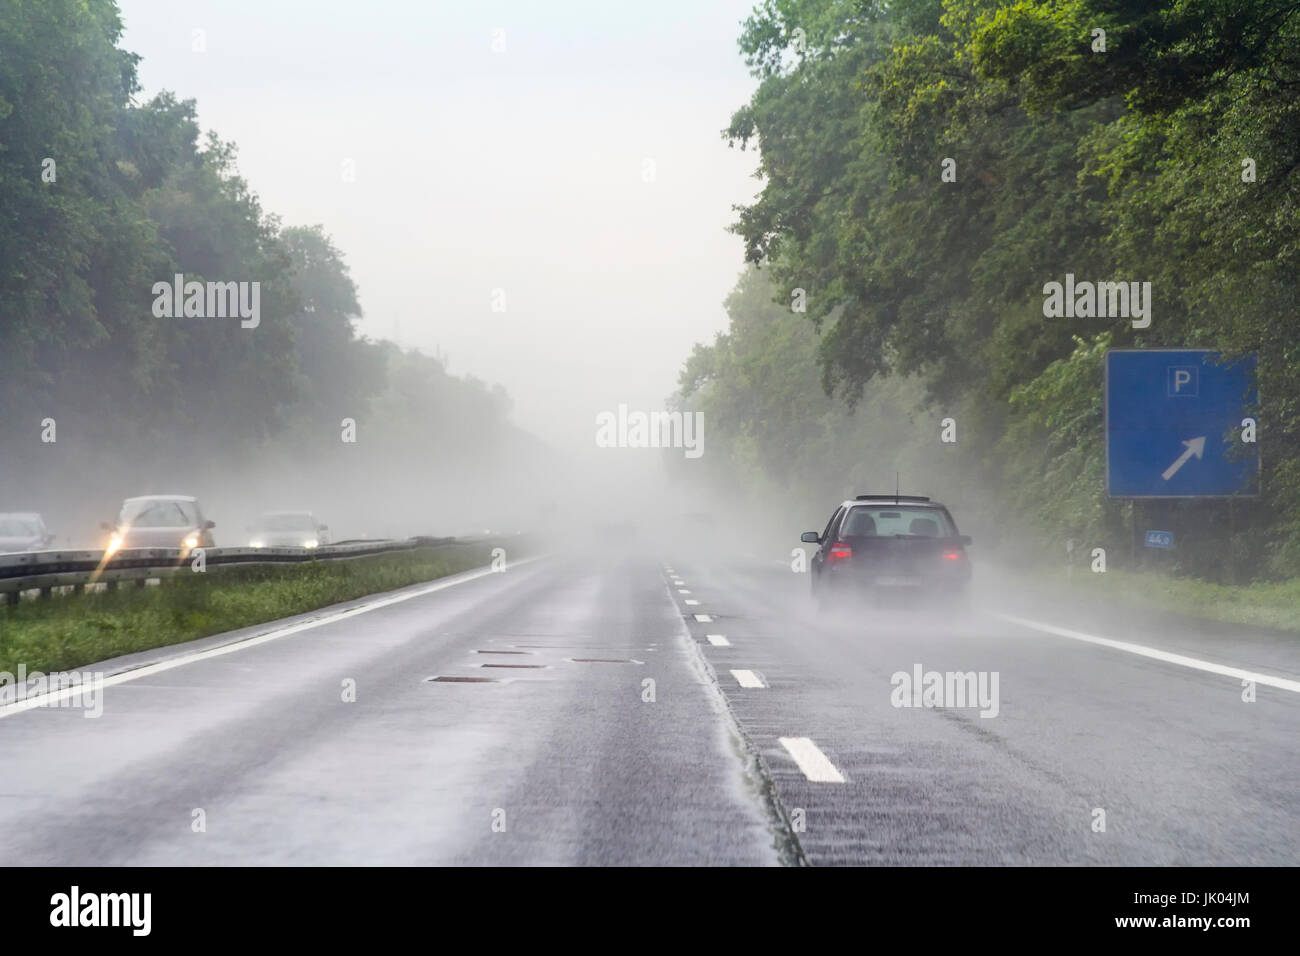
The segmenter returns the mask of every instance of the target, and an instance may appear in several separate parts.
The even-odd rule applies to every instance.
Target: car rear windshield
[[[311,530],[314,526],[310,513],[284,513],[282,514],[268,514],[263,517],[262,526],[264,530],[273,531],[284,531]]]
[[[194,503],[182,501],[146,501],[129,503],[123,509],[121,520],[124,525],[141,528],[191,528],[197,526],[197,509]]]
[[[930,537],[952,537],[957,533],[946,513],[940,509],[929,507],[883,505],[879,506],[857,506],[850,509],[843,522],[840,533],[841,537],[889,536],[908,535]]]

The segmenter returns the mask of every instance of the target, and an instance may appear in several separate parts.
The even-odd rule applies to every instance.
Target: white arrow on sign
[[[1202,458],[1206,439],[1204,435],[1190,440],[1186,440],[1181,443],[1187,448],[1162,474],[1163,480],[1169,481],[1193,455],[1198,459]]]

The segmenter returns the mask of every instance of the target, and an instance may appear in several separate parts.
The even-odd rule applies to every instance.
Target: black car
[[[936,603],[965,603],[972,571],[966,550],[972,539],[960,533],[947,507],[927,497],[895,495],[862,495],[840,504],[821,533],[805,531],[800,541],[819,545],[809,568],[813,597],[823,607],[849,596],[865,597],[878,604],[908,604],[930,606]]]

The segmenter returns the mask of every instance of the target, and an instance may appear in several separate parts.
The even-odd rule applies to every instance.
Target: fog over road
[[[28,864],[782,864],[1285,864],[1300,854],[1300,696],[1284,684],[1300,677],[1300,649],[1283,635],[1098,609],[1037,606],[986,571],[976,579],[993,610],[1077,633],[1066,637],[978,610],[962,623],[912,613],[830,620],[813,615],[805,578],[771,557],[626,556],[572,553],[512,564],[505,573],[474,572],[279,622],[84,668],[113,673],[98,720],[71,708],[0,708],[0,838],[12,861]],[[996,716],[981,717],[979,707],[899,707],[892,676],[923,671],[997,673]],[[1235,667],[1280,679],[1243,702],[1241,680],[1213,669]],[[1163,660],[1082,638],[1112,638],[1182,657]],[[1105,810],[1106,832],[1093,832],[1097,808]]]

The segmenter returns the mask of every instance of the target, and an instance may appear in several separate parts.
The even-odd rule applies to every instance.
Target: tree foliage
[[[305,460],[331,454],[339,444],[340,422],[382,407],[385,420],[368,434],[389,436],[390,450],[419,435],[459,436],[457,449],[445,437],[431,442],[450,455],[486,447],[508,429],[503,398],[479,383],[448,376],[441,362],[362,339],[354,328],[362,307],[342,253],[320,226],[284,228],[237,172],[235,146],[201,132],[195,103],[164,93],[138,103],[137,57],[119,48],[122,24],[115,4],[104,0],[0,0],[0,405],[0,509],[38,506],[56,473],[69,488],[97,481],[133,494],[169,480],[189,481],[206,468],[229,468],[273,453]],[[236,318],[158,317],[153,313],[154,285],[180,275],[188,282],[258,282],[261,324],[245,329]],[[41,422],[57,423],[57,443],[41,447]],[[100,517],[111,504],[94,505]]]
[[[797,287],[809,292],[809,316],[821,332],[817,363],[825,390],[853,406],[882,375],[916,375],[935,409],[969,402],[968,454],[1006,493],[1007,508],[1028,507],[1052,537],[1116,534],[1122,506],[1106,500],[1098,469],[1101,435],[1097,346],[1193,346],[1259,353],[1266,483],[1252,520],[1269,531],[1246,530],[1257,561],[1294,573],[1300,521],[1300,339],[1297,334],[1300,132],[1300,5],[1282,0],[912,0],[880,4],[845,0],[767,0],[745,24],[739,45],[760,85],[723,133],[733,147],[758,147],[762,192],[734,224],[752,262],[769,264],[781,302]],[[1153,282],[1152,326],[1137,330],[1127,318],[1054,319],[1043,316],[1043,286],[1069,273],[1083,279]],[[1209,525],[1209,505],[1188,504],[1188,522]],[[1057,510],[1036,489],[1049,488],[1072,503]]]

